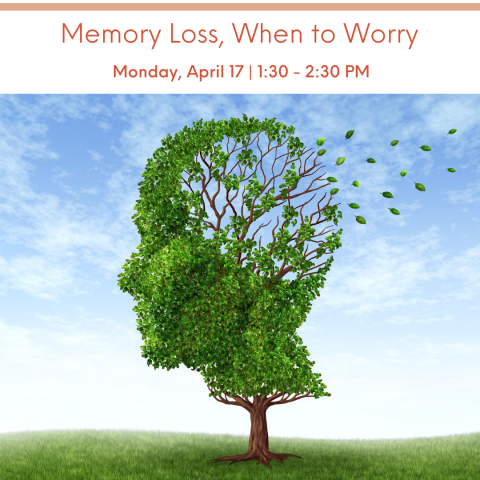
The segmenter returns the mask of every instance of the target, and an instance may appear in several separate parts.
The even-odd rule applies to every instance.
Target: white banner
[[[2,4],[0,15],[0,93],[416,93],[480,93],[480,83],[478,26],[480,18],[479,4],[471,4],[470,10],[465,10],[465,4],[448,4],[460,11],[418,11],[416,4],[403,4],[394,11],[318,10],[320,4],[312,4],[310,11],[305,10],[305,4],[282,4],[276,3],[265,4],[269,8],[304,8],[299,11],[242,11],[182,10],[187,5],[177,4],[178,11],[161,11],[152,3],[152,10],[132,11],[95,11],[99,4],[89,4],[90,11],[46,11],[42,4],[28,4],[45,10],[10,11]],[[244,3],[240,8],[259,8],[259,4]],[[142,8],[140,4],[130,4],[132,8]],[[110,3],[109,8],[122,5]]]

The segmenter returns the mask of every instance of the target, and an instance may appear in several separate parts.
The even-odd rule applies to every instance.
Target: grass
[[[254,461],[242,462],[231,465],[227,462],[212,464],[208,461],[224,456],[246,453],[248,443],[248,436],[217,435],[132,431],[112,431],[79,430],[75,431],[49,431],[0,434],[0,480],[125,480],[228,479],[267,478],[341,480],[409,480],[413,479],[432,480],[480,480],[480,433],[429,438],[386,440],[324,440],[269,438],[270,450],[277,453],[291,453],[304,457],[300,459],[289,457],[282,464],[272,460],[272,470]]]

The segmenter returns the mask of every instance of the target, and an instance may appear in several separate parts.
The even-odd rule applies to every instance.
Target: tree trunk
[[[272,469],[270,460],[276,460],[283,464],[283,460],[289,456],[303,458],[296,455],[286,453],[276,454],[269,451],[268,431],[267,427],[266,412],[267,408],[264,407],[265,399],[259,396],[253,398],[253,403],[250,410],[251,428],[248,450],[245,454],[233,456],[227,456],[212,460],[212,463],[223,461],[231,461],[230,465],[237,462],[251,460],[257,460],[257,464],[262,463]]]

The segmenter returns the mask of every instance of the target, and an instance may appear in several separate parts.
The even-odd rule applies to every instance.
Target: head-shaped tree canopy
[[[118,283],[122,291],[130,293],[138,303],[134,309],[144,344],[141,348],[149,366],[171,369],[184,365],[201,373],[213,395],[245,396],[299,394],[307,392],[307,396],[329,396],[319,375],[310,371],[315,362],[307,360],[309,353],[296,332],[304,321],[331,265],[332,257],[318,267],[304,253],[305,243],[316,237],[313,225],[332,220],[337,226],[336,207],[327,205],[317,212],[318,219],[315,224],[301,214],[306,201],[300,209],[302,223],[293,235],[288,230],[289,225],[296,226],[299,214],[289,201],[311,190],[293,195],[300,179],[319,165],[301,171],[304,146],[293,134],[295,129],[273,119],[262,121],[243,115],[243,119],[235,119],[194,123],[192,128],[185,127],[173,137],[169,134],[148,161],[140,187],[140,199],[136,202],[134,219],[142,242],[122,267],[124,271]],[[265,213],[285,203],[282,216],[284,221],[278,233],[272,232],[273,242],[262,249],[253,238],[246,238],[251,224]],[[276,159],[285,157],[282,171],[285,182],[279,187],[280,193],[275,196],[274,178],[267,182],[261,164],[264,157],[274,149]],[[340,247],[341,230],[330,236],[309,254],[317,258]],[[226,203],[220,212],[215,203],[221,185],[226,189]],[[238,166],[241,175],[226,173],[228,163],[235,152]],[[241,182],[248,182],[242,193],[241,215],[232,203],[237,197]],[[222,229],[219,225],[228,208],[232,209],[231,223]],[[261,152],[258,140],[261,133],[268,137],[268,151]],[[218,192],[211,197],[206,188],[213,177],[218,186]],[[211,223],[205,209],[205,199],[215,213],[217,222]],[[260,162],[249,147],[255,141],[260,151]],[[259,164],[264,177],[263,185],[258,182],[256,173]],[[201,182],[202,190],[192,190],[191,181]],[[202,236],[209,227],[213,230],[213,240]],[[282,278],[291,271],[298,277],[291,281]],[[286,153],[277,156],[277,149],[286,147]],[[222,147],[222,140],[228,140],[226,153]],[[246,178],[247,167],[252,169],[256,170]],[[181,189],[184,182],[189,191]],[[279,268],[275,260],[283,262]]]

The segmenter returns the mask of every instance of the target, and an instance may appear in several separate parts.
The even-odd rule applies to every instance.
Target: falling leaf
[[[418,148],[422,149],[424,151],[429,151],[433,150],[428,146],[424,145]]]
[[[404,170],[400,172],[400,175],[403,177],[407,174],[408,170]]]
[[[351,204],[346,204],[351,208],[356,209],[361,208],[355,203],[349,203]]]
[[[392,214],[399,215],[400,215],[400,213],[397,209],[393,208],[389,208],[389,210],[390,210]]]
[[[353,136],[354,130],[349,130],[346,134],[346,139],[349,139]]]
[[[420,191],[426,191],[426,190],[423,184],[414,182],[415,184],[415,188]]]
[[[322,149],[318,151],[317,154],[319,156],[321,156],[325,154],[326,152],[326,150],[324,149]]]
[[[392,141],[390,145],[392,146],[396,146],[399,142],[398,140],[393,140],[395,141]]]
[[[338,188],[333,188],[330,192],[331,195],[335,195],[339,190]]]
[[[394,197],[390,192],[386,191],[387,192],[380,193],[386,198],[394,198]]]
[[[366,160],[368,163],[376,163],[376,161],[372,158],[370,158]]]
[[[451,129],[447,134],[447,135],[450,134],[454,134],[457,130],[458,129]]]
[[[452,168],[451,168],[446,169],[450,172],[456,172],[456,170]]]
[[[345,161],[346,157],[339,157],[337,160],[335,165],[342,165]]]
[[[337,179],[334,177],[327,177],[327,180],[330,182],[337,182]]]
[[[326,138],[318,138],[316,142],[318,146],[322,146],[326,140]]]
[[[366,224],[366,219],[365,221],[364,217],[360,216],[354,216],[356,217],[356,221],[361,224]]]
[[[360,186],[359,182],[355,180],[356,181],[353,181],[352,185],[356,187],[360,188]]]

